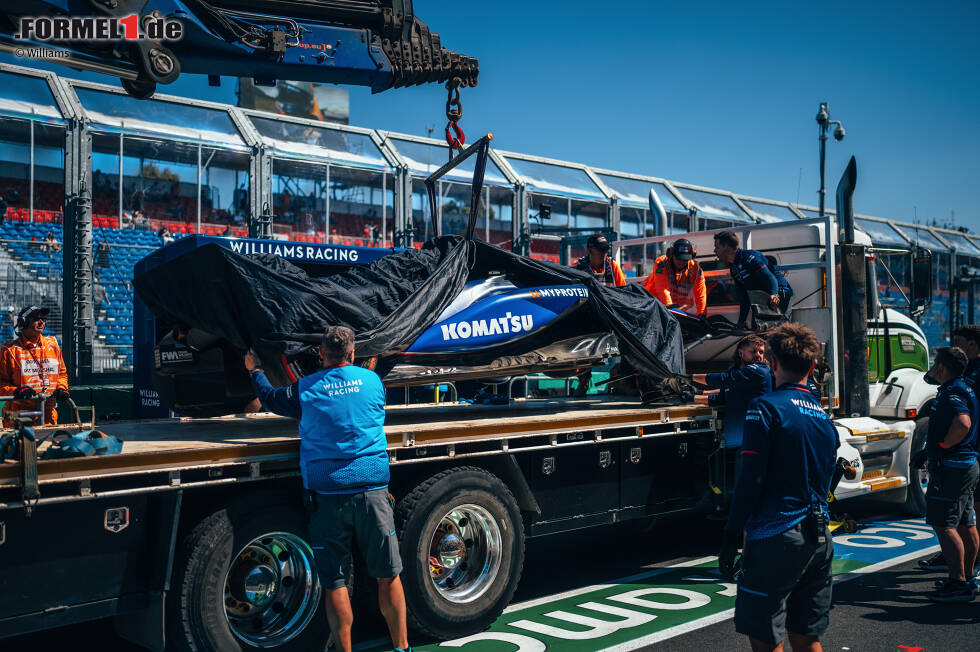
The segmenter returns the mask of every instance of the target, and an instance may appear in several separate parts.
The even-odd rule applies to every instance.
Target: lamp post
[[[827,135],[827,131],[830,125],[836,125],[834,132],[834,137],[837,142],[842,141],[845,135],[845,131],[840,121],[833,121],[829,119],[829,106],[827,102],[821,102],[819,110],[816,118],[820,131],[820,179],[819,202],[819,216],[822,218],[825,214],[825,199],[826,195],[825,182],[825,159]]]

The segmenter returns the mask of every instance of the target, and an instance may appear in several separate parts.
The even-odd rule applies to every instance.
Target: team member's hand
[[[734,581],[735,569],[735,559],[737,555],[740,533],[726,530],[723,535],[723,539],[719,554],[719,569],[723,578],[730,581]]]
[[[770,295],[769,302],[770,308],[777,309],[780,303],[779,295]]]
[[[13,394],[13,398],[17,400],[21,400],[35,398],[37,395],[36,391],[30,386],[25,385],[18,388]]]
[[[244,360],[244,364],[248,372],[250,373],[261,366],[261,361],[255,353],[253,349],[249,349],[245,355]]]
[[[708,405],[708,396],[704,394],[698,394],[694,396],[695,403],[702,405]]]
[[[921,469],[925,467],[928,457],[926,449],[923,448],[912,455],[910,462],[910,467],[913,469]]]
[[[70,397],[70,393],[67,389],[59,388],[54,391],[54,397],[59,401],[67,401]]]

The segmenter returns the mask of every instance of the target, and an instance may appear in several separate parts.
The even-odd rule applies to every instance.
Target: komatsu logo
[[[456,322],[441,325],[442,335],[444,341],[503,334],[530,332],[533,328],[533,315],[514,315],[508,311],[505,316],[499,318]]]

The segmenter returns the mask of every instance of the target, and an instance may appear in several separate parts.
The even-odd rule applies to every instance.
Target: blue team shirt
[[[305,488],[320,493],[352,493],[387,487],[390,477],[386,436],[384,432],[385,408],[385,391],[379,376],[371,370],[351,365],[344,365],[319,370],[289,386],[273,388],[261,370],[251,375],[253,388],[265,407],[275,413],[299,419],[300,449],[300,465]]]
[[[739,248],[736,252],[735,258],[730,267],[730,273],[733,280],[745,290],[754,290],[765,291],[771,295],[775,295],[782,291],[789,296],[793,296],[793,291],[784,275],[759,251]]]
[[[752,400],[746,413],[742,455],[742,467],[737,479],[726,529],[736,532],[745,529],[747,539],[762,539],[784,532],[806,518],[811,505],[817,505],[827,514],[827,497],[836,462],[839,439],[837,431],[817,400],[804,385],[786,384],[770,393]]]
[[[778,295],[781,291],[786,298],[793,296],[793,290],[783,274],[759,251],[739,248],[736,252],[734,260],[730,267],[730,274],[738,290],[737,294],[740,302],[739,322],[743,322],[747,319],[750,307],[747,291],[751,290],[764,292],[769,295]]]
[[[720,388],[720,393],[709,396],[709,405],[725,407],[723,425],[726,448],[737,448],[742,445],[745,414],[748,404],[752,399],[772,391],[773,384],[771,371],[768,365],[761,363],[751,363],[743,367],[731,366],[723,373],[711,373],[706,375],[706,384],[713,388]]]
[[[977,459],[978,420],[980,420],[980,409],[975,391],[962,376],[940,386],[931,410],[926,445],[929,460],[937,461],[944,466],[955,468],[970,468]],[[955,416],[960,414],[966,414],[971,419],[971,426],[965,438],[951,448],[943,448],[939,445],[946,437]]]
[[[970,360],[963,374],[963,379],[976,391],[980,390],[977,383],[980,383],[980,357],[977,357]]]

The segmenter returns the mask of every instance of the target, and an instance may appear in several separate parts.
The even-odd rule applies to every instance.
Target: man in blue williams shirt
[[[744,531],[745,543],[735,609],[735,631],[749,636],[753,651],[780,649],[787,633],[794,652],[821,650],[819,638],[827,629],[831,599],[833,547],[829,535],[827,497],[837,458],[839,439],[835,427],[805,385],[821,350],[814,332],[800,324],[788,323],[773,329],[768,336],[769,358],[777,385],[775,391],[752,400],[747,409],[742,449],[742,470],[738,476],[719,557],[719,569],[725,578],[734,578],[738,542]]]
[[[926,495],[926,522],[936,531],[950,576],[926,597],[937,602],[969,602],[975,598],[977,590],[973,577],[973,570],[980,544],[976,524],[974,493],[980,472],[977,461],[977,440],[980,409],[975,391],[961,376],[967,364],[967,356],[960,348],[943,348],[937,350],[934,364],[923,379],[939,386],[930,414],[925,448],[915,453],[911,463],[912,468],[928,467],[930,480]]]
[[[963,350],[969,360],[963,374],[964,379],[973,387],[975,392],[980,390],[980,324],[969,324],[959,328],[954,332],[953,345]]]
[[[733,363],[724,373],[694,374],[693,378],[694,382],[713,388],[718,388],[716,392],[696,395],[695,402],[712,406],[724,406],[723,428],[726,448],[739,448],[742,444],[743,428],[747,406],[752,399],[772,391],[772,376],[770,368],[765,362],[765,339],[757,335],[747,335],[740,340],[736,346]]]
[[[768,295],[770,308],[779,310],[783,315],[787,315],[793,291],[787,280],[780,270],[770,262],[766,256],[759,251],[739,248],[738,236],[733,231],[723,231],[714,235],[714,253],[720,261],[729,265],[731,277],[734,282],[740,305],[738,324],[744,326],[747,322],[750,306],[748,291],[763,291]]]
[[[399,577],[402,567],[394,524],[393,503],[387,488],[390,476],[385,429],[385,390],[379,377],[372,371],[354,365],[354,332],[344,326],[327,327],[319,347],[322,369],[286,387],[272,388],[252,350],[244,357],[254,391],[267,410],[299,420],[300,464],[310,512],[310,537],[326,596],[327,615],[337,643],[344,652],[350,652],[353,615],[345,580],[351,563],[351,540],[355,539],[365,560],[368,573],[378,581],[380,606],[396,650],[408,650],[405,596]]]
[[[954,333],[953,344],[964,351],[968,359],[967,366],[963,373],[963,378],[973,389],[980,400],[980,324],[970,324],[958,328]],[[974,505],[980,504],[980,481],[974,492]],[[972,575],[976,578],[980,569],[975,567]],[[978,436],[977,447],[980,451],[980,436]]]

